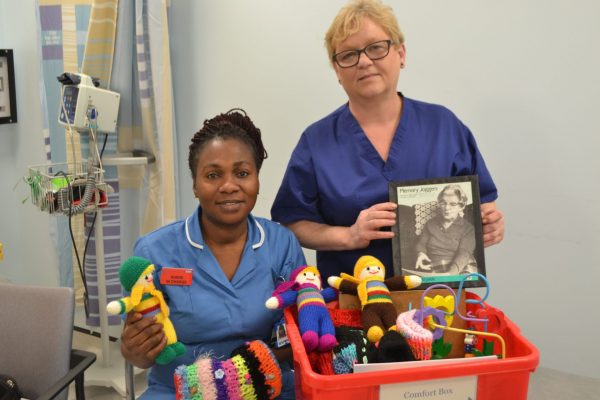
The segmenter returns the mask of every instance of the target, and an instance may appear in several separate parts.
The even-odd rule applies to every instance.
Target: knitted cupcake
[[[179,366],[175,371],[174,378],[177,400],[225,400],[229,399],[256,400],[268,400],[276,398],[281,393],[282,375],[278,363],[274,355],[265,343],[259,340],[246,343],[233,350],[230,358],[222,361],[208,357],[201,357],[192,364]]]
[[[432,353],[433,333],[419,324],[414,319],[417,310],[414,309],[400,314],[397,319],[397,331],[403,336],[410,347],[415,358],[419,360],[427,360],[431,358]]]

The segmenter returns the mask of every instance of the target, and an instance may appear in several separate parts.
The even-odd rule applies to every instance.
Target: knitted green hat
[[[122,285],[125,290],[130,291],[144,271],[152,264],[150,261],[142,257],[132,256],[126,260],[122,265],[119,270],[119,275],[120,281]]]

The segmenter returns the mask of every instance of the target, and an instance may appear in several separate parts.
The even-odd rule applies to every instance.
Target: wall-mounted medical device
[[[84,74],[66,72],[57,78],[62,85],[61,90],[61,101],[58,122],[62,125],[78,131],[94,129],[98,132],[115,132],[117,121],[120,98],[120,94],[112,91],[100,88],[98,80]]]

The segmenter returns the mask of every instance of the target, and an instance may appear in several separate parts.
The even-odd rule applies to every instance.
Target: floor
[[[600,379],[597,379],[570,374],[555,370],[546,368],[538,368],[535,373],[531,376],[530,380],[528,400],[600,400]]]
[[[86,399],[118,400],[126,399],[125,367],[125,362],[120,353],[119,347],[118,343],[110,343],[110,367],[103,367],[102,360],[102,345],[99,338],[86,334],[75,331],[73,335],[73,347],[79,349],[95,352],[98,358],[94,364],[85,372],[84,379],[86,383],[85,390]],[[146,371],[135,368],[134,373],[134,387],[137,398],[145,389],[146,385]],[[75,400],[75,392],[74,385],[71,385],[69,392],[68,400]],[[110,335],[114,337],[118,337],[119,327],[110,327]]]

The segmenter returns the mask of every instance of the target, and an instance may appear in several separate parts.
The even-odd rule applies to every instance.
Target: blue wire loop
[[[435,284],[425,289],[421,297],[421,309],[424,312],[418,313],[418,321],[422,326],[427,313],[425,309],[424,304],[424,299],[430,290],[435,289],[447,289],[455,299],[455,309],[453,313],[441,309],[443,313],[450,316],[454,314],[466,321],[481,322],[484,324],[484,331],[488,331],[488,318],[474,318],[470,312],[465,317],[461,314],[458,306],[460,303],[462,290],[463,290],[464,283],[470,276],[478,276],[485,284],[486,291],[484,296],[480,299],[465,299],[465,302],[471,304],[479,304],[482,308],[486,308],[484,302],[488,298],[490,290],[489,280],[479,273],[469,273],[461,278],[458,289],[458,294],[451,288],[449,286],[442,284]]]

